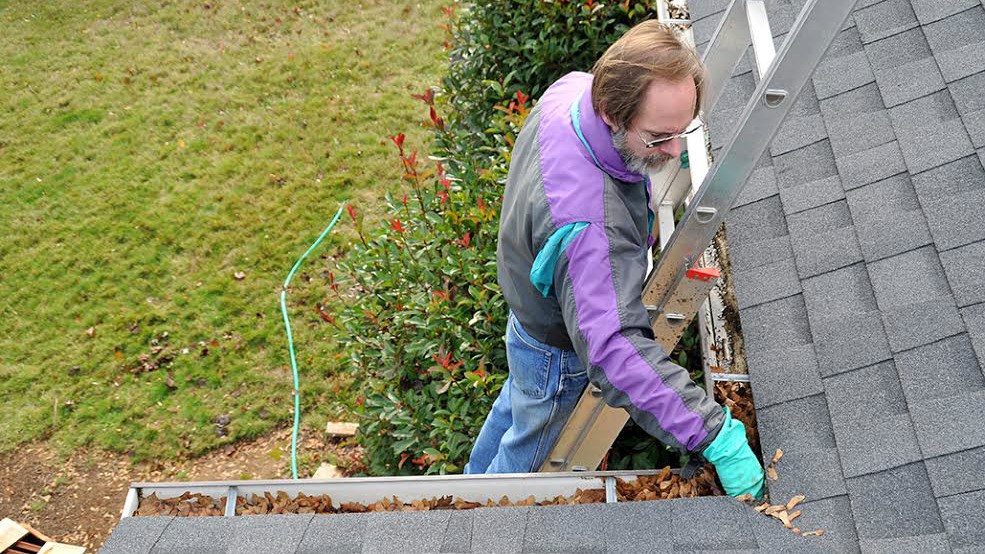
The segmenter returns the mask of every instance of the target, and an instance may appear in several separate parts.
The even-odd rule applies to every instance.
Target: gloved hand
[[[725,421],[717,436],[705,449],[702,453],[705,459],[714,465],[720,480],[728,495],[735,496],[750,494],[759,500],[765,495],[765,484],[763,467],[749,446],[743,423],[732,418],[729,408],[724,407]]]

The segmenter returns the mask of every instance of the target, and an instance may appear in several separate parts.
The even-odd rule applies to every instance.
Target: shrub
[[[434,132],[435,165],[425,164],[399,134],[392,137],[408,189],[399,200],[388,196],[386,221],[374,224],[363,220],[357,208],[349,210],[359,238],[337,269],[340,277],[331,284],[337,307],[338,340],[351,360],[351,372],[361,387],[353,407],[362,418],[359,441],[366,447],[369,471],[374,474],[440,473],[460,471],[507,373],[503,336],[507,313],[496,279],[495,253],[500,203],[514,137],[528,112],[531,96],[539,96],[552,82],[571,70],[588,70],[596,58],[629,27],[656,14],[651,2],[612,3],[523,0],[512,2],[474,2],[456,14],[449,7],[451,66],[437,94],[431,89],[417,96],[425,103]],[[661,449],[650,442],[644,448]]]
[[[508,2],[486,0],[469,3],[451,23],[451,63],[443,84],[449,110],[452,143],[438,141],[441,148],[448,154],[463,160],[475,159],[477,155],[496,151],[500,146],[500,137],[485,132],[494,108],[508,103],[519,92],[537,99],[556,79],[571,71],[588,71],[605,49],[633,25],[656,16],[655,1],[626,1],[620,2],[519,0]]]

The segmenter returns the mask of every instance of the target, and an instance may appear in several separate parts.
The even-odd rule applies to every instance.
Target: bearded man
[[[640,298],[647,271],[647,253],[654,243],[648,174],[680,156],[682,136],[700,129],[699,114],[706,73],[698,56],[675,29],[650,20],[631,29],[606,51],[590,73],[570,73],[551,85],[529,115],[515,143],[504,198],[497,248],[498,280],[510,310],[506,334],[509,375],[484,424],[464,472],[469,473],[513,473],[538,471],[589,381],[601,389],[607,405],[626,409],[635,422],[651,435],[685,453],[701,456],[713,464],[728,494],[763,496],[763,468],[749,447],[743,426],[695,384],[654,340],[649,318]]]

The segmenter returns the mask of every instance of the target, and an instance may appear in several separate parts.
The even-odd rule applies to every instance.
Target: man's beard
[[[636,155],[628,148],[628,134],[625,129],[621,129],[612,133],[612,137],[614,148],[618,151],[629,170],[644,176],[661,169],[672,157],[663,153],[656,153],[642,157]]]

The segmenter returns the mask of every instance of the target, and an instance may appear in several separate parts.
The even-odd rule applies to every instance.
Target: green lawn
[[[402,130],[417,148],[428,141],[422,106],[408,95],[438,81],[444,62],[441,1],[264,2],[244,8],[230,1],[0,1],[0,315],[0,453],[23,441],[46,437],[63,450],[86,444],[132,453],[137,458],[183,456],[289,424],[292,417],[291,377],[278,303],[279,288],[292,264],[333,216],[341,200],[355,199],[360,211],[373,211],[374,200],[399,186],[399,160],[386,136]],[[341,363],[314,305],[328,293],[326,271],[332,261],[314,256],[296,277],[289,297],[301,369],[305,421],[314,426],[341,415],[346,383],[333,375]],[[318,252],[327,255],[344,248],[352,228],[346,224]],[[230,419],[223,428],[215,424],[220,415]]]

